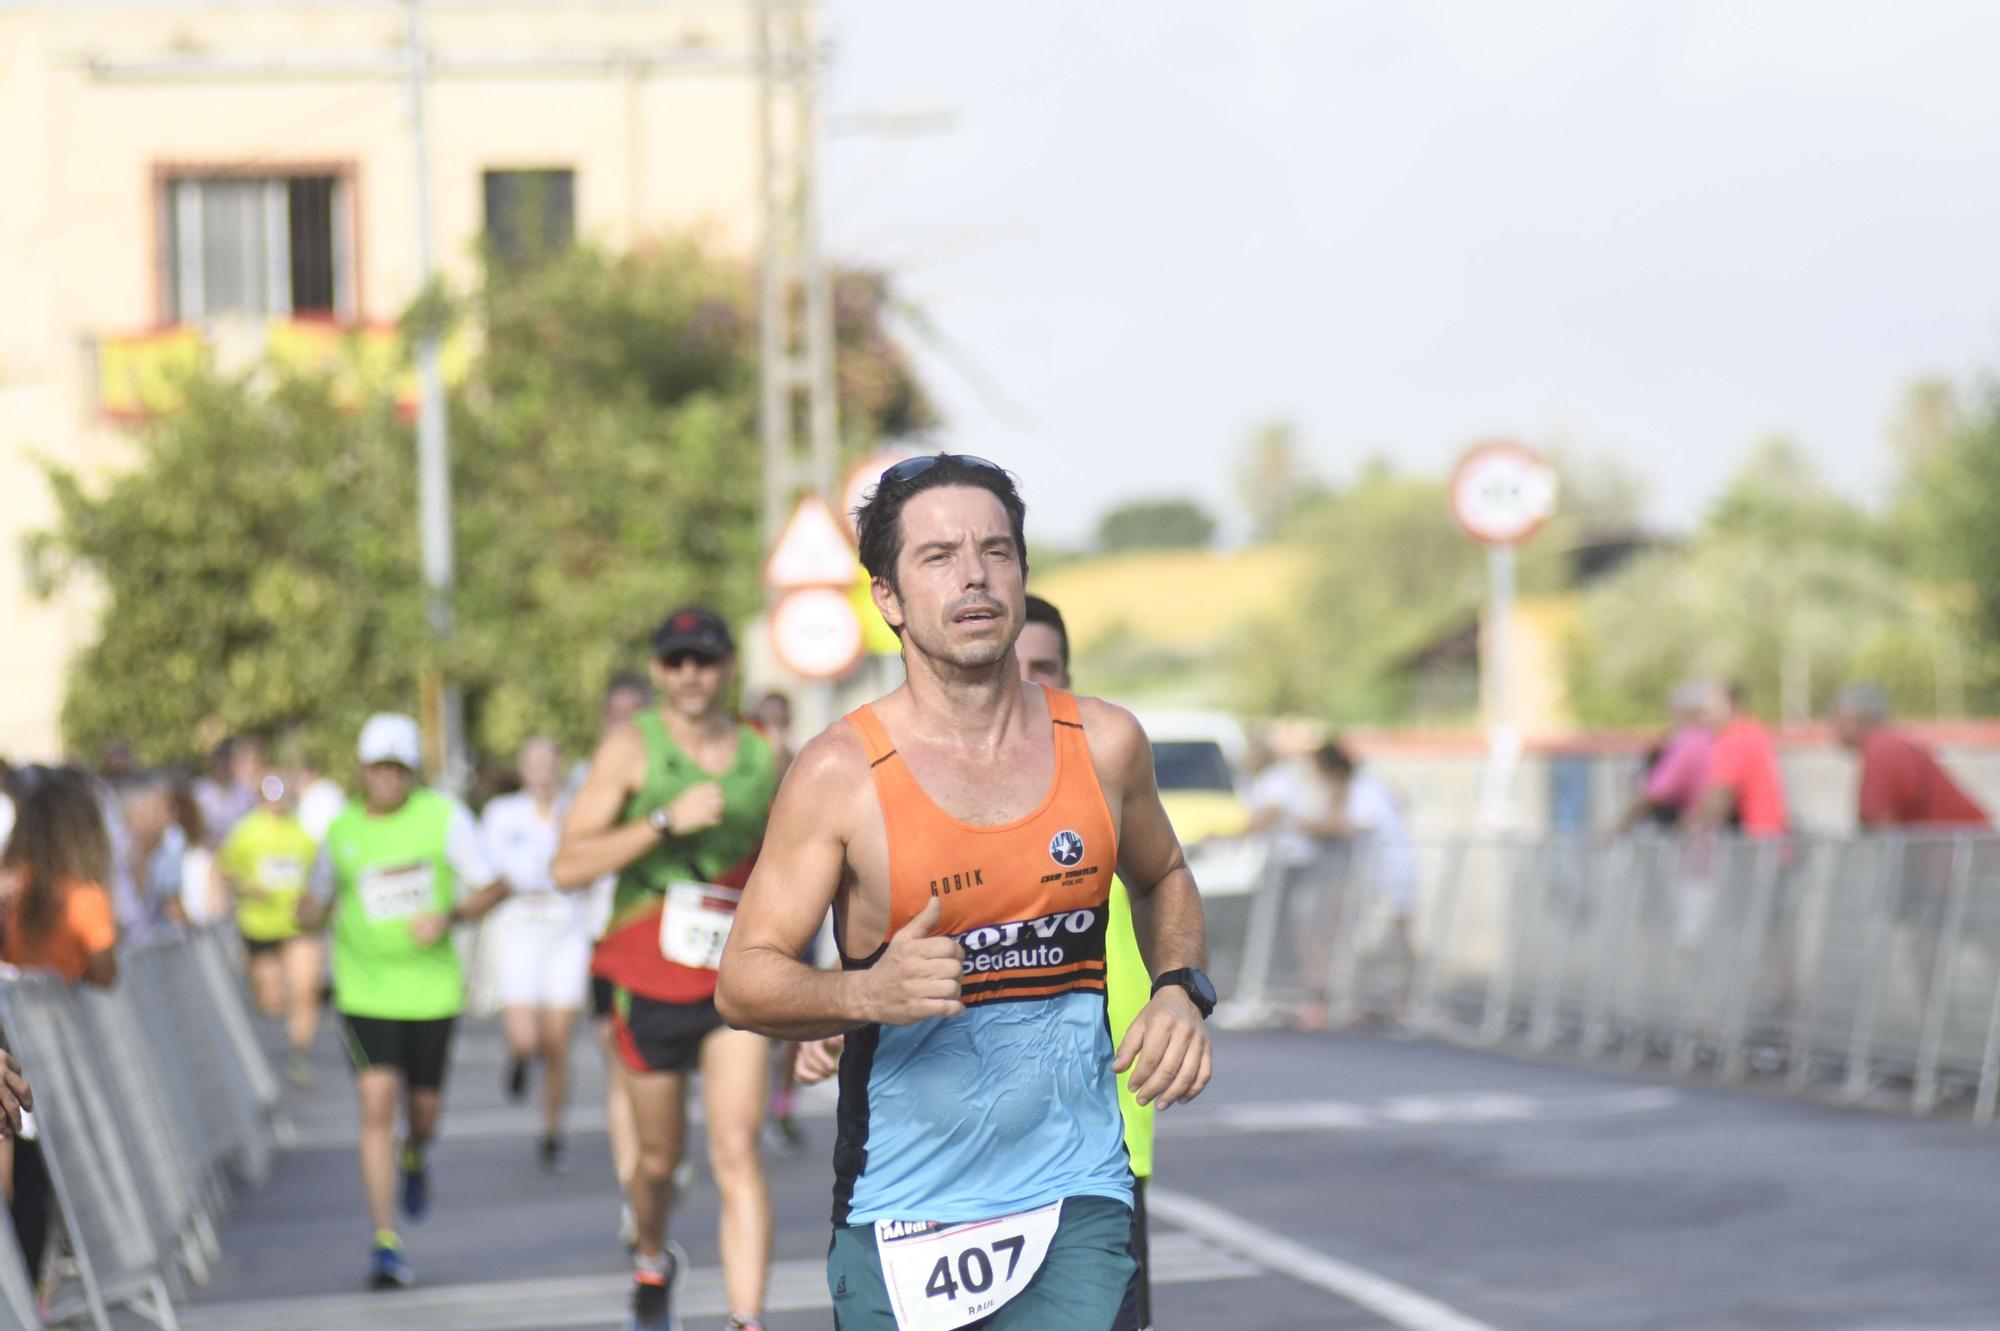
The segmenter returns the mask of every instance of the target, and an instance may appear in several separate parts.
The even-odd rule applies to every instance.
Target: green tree
[[[88,571],[102,590],[100,635],[72,666],[61,725],[72,751],[96,752],[110,739],[127,739],[143,762],[181,758],[238,729],[279,727],[311,716],[317,753],[331,754],[331,735],[349,736],[374,706],[411,705],[425,640],[421,587],[411,546],[416,524],[410,434],[383,396],[343,409],[329,379],[298,374],[255,383],[251,377],[205,374],[184,385],[185,406],[138,431],[138,465],[95,497],[67,469],[51,468],[59,525],[31,542],[31,557],[48,592]]]
[[[1152,548],[1206,548],[1213,542],[1216,526],[1214,518],[1194,500],[1170,498],[1135,500],[1116,507],[1101,516],[1096,531],[1096,546],[1103,553]]]
[[[1354,485],[1296,514],[1289,535],[1309,551],[1311,571],[1299,603],[1243,634],[1230,668],[1239,682],[1241,707],[1256,714],[1303,713],[1342,723],[1399,719],[1410,706],[1413,682],[1404,666],[1412,657],[1471,620],[1482,596],[1482,555],[1450,519],[1445,485],[1441,481],[1402,475],[1380,460],[1370,463]]]
[[[1947,595],[1967,608],[1986,642],[2000,642],[2000,381],[1985,383],[1962,405],[1934,385],[1918,385],[1897,434],[1903,465],[1894,511],[1895,521],[1921,571],[1947,585]]]
[[[451,403],[458,623],[446,667],[463,687],[474,745],[504,754],[530,732],[552,731],[574,748],[589,740],[597,692],[611,669],[641,661],[645,633],[676,602],[702,599],[739,618],[757,606],[759,462],[752,285],[742,268],[679,242],[613,255],[583,246],[533,265],[496,266],[453,306],[480,329],[481,354]],[[105,593],[100,636],[74,668],[63,719],[66,740],[80,752],[123,737],[149,762],[187,754],[233,729],[300,730],[323,762],[347,753],[360,718],[380,708],[412,709],[429,647],[417,561],[413,436],[384,390],[355,404],[331,379],[264,368],[242,376],[203,372],[187,385],[188,406],[141,429],[137,466],[94,495],[62,468],[50,469],[61,514],[33,551],[51,589],[87,573]],[[932,424],[931,407],[881,323],[884,283],[866,275],[841,281],[842,403],[850,450]]]
[[[1755,450],[1685,547],[1644,556],[1585,594],[1568,646],[1567,680],[1572,708],[1586,725],[1656,724],[1670,688],[1690,677],[1728,678],[1744,686],[1749,706],[1763,715],[1797,720],[1823,713],[1837,687],[1855,678],[1879,678],[1905,710],[1926,714],[1953,705],[1970,643],[1933,593],[1907,575],[1888,525],[1831,492],[1797,446],[1772,440]]]

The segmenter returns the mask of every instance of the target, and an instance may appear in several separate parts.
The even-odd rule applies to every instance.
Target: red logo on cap
[[[679,631],[690,631],[698,625],[698,617],[692,612],[684,612],[676,616],[674,624],[675,629]]]

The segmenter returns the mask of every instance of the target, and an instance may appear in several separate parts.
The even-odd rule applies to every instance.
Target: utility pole
[[[449,443],[439,355],[439,336],[434,321],[420,329],[415,352],[420,386],[417,434],[421,559],[434,656],[423,672],[422,691],[425,731],[430,736],[432,771],[449,788],[457,788],[468,774],[464,748],[462,696],[444,666],[453,630],[454,561]],[[423,42],[423,0],[406,0],[406,55],[421,290],[431,292],[436,276],[425,109],[427,56]]]
[[[772,548],[799,493],[811,490],[836,505],[838,430],[831,278],[821,249],[818,222],[818,57],[810,0],[756,0],[759,141],[762,193],[760,300],[760,428],[763,463],[763,545]],[[832,722],[832,686],[818,683],[807,690],[802,719],[808,734]]]
[[[764,461],[764,533],[767,546],[775,540],[798,493],[811,489],[833,502],[838,448],[831,279],[820,248],[817,194],[817,53],[813,42],[811,5],[803,0],[756,0],[759,88],[758,123],[762,188],[760,303],[760,424]]]

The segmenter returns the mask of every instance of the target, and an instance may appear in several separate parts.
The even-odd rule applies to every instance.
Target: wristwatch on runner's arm
[[[666,837],[671,834],[672,824],[672,814],[669,807],[663,806],[655,809],[646,816],[647,822],[656,833],[662,837]]]
[[[1206,974],[1198,968],[1188,967],[1169,971],[1161,974],[1153,981],[1152,992],[1156,996],[1163,987],[1178,986],[1186,992],[1204,1019],[1208,1018],[1213,1011],[1217,1001],[1216,991]]]

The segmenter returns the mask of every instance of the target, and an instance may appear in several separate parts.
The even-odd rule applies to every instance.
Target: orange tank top
[[[966,1005],[1048,997],[1073,991],[1104,992],[1106,909],[1117,857],[1115,825],[1096,775],[1075,698],[1067,692],[1046,688],[1056,760],[1050,788],[1037,808],[1016,820],[988,827],[959,821],[933,802],[904,763],[870,705],[857,709],[846,717],[865,743],[886,826],[890,885],[888,937],[899,931],[935,895],[941,902],[939,930],[957,937],[965,951],[962,997]],[[867,966],[873,957],[848,960],[848,966]]]

